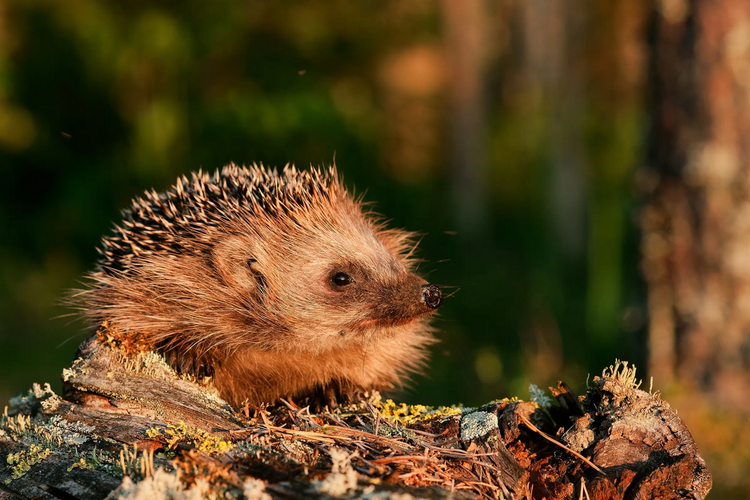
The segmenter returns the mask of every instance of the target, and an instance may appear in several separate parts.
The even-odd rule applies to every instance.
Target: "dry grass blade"
[[[590,500],[590,498],[583,478],[581,478],[579,500],[583,500],[584,498],[584,494],[586,500]]]

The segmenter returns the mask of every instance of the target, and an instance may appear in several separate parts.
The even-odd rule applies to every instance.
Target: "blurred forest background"
[[[619,358],[637,363],[687,420],[715,478],[717,498],[747,498],[750,491],[750,427],[747,422],[748,385],[739,385],[721,407],[700,403],[693,390],[710,388],[708,370],[700,371],[700,382],[680,384],[680,347],[647,348],[657,339],[672,339],[684,323],[666,321],[649,327],[649,311],[693,318],[683,305],[657,301],[647,288],[671,286],[654,268],[671,247],[659,239],[669,207],[657,178],[666,172],[680,180],[681,168],[660,165],[660,150],[673,144],[654,136],[671,129],[656,103],[671,80],[659,72],[659,53],[680,83],[680,64],[694,53],[682,43],[700,24],[700,0],[615,0],[604,2],[537,0],[398,0],[194,1],[0,0],[0,401],[26,390],[32,383],[49,381],[60,391],[60,373],[85,335],[83,322],[54,318],[68,312],[56,303],[66,289],[75,288],[97,259],[95,248],[127,205],[147,188],[166,189],[181,174],[200,168],[212,170],[229,162],[308,166],[336,162],[345,179],[396,226],[423,232],[421,272],[432,282],[460,288],[442,307],[432,365],[403,397],[410,402],[475,405],[512,394],[527,399],[529,382],[545,387],[563,378],[578,394],[585,393],[586,379]],[[734,44],[749,59],[750,35]],[[644,240],[645,263],[642,267],[640,225],[651,239]],[[676,58],[658,48],[677,41]],[[676,99],[676,106],[697,109],[693,101]],[[685,28],[670,39],[670,25]]]

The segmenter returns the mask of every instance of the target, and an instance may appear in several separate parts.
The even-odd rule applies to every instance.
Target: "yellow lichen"
[[[6,461],[9,466],[11,466],[12,478],[5,481],[6,483],[10,483],[13,479],[17,479],[23,476],[30,470],[32,466],[40,462],[52,453],[50,449],[37,445],[31,445],[29,449],[8,455]]]
[[[423,405],[408,405],[404,403],[396,403],[390,399],[383,401],[378,401],[375,405],[383,418],[390,422],[403,425],[407,425],[434,418],[438,418],[461,413],[461,409],[443,406],[436,409]]]
[[[81,468],[79,469],[89,470],[94,468],[94,464],[90,463],[89,463],[84,459],[86,458],[81,457],[78,461],[73,463],[70,467],[67,468],[67,471],[70,472],[75,468]]]
[[[181,421],[175,425],[170,424],[165,428],[152,428],[147,430],[146,433],[149,438],[160,438],[165,440],[167,450],[175,449],[179,443],[189,443],[200,451],[210,455],[216,455],[230,451],[234,445],[230,442],[226,441],[203,430],[192,427]]]

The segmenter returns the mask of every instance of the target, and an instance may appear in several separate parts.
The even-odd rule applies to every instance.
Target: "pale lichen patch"
[[[498,429],[498,420],[495,414],[482,411],[476,411],[467,414],[462,417],[460,425],[460,437],[464,442],[483,437],[494,429]]]
[[[313,482],[321,492],[326,493],[332,496],[341,496],[357,489],[358,477],[351,464],[351,459],[357,455],[356,453],[352,454],[347,453],[345,450],[337,448],[331,448],[328,452],[332,460],[332,471],[321,481],[315,481]]]
[[[193,485],[186,489],[178,477],[159,468],[155,470],[153,475],[137,483],[133,482],[128,476],[124,477],[121,485],[109,498],[118,499],[141,500],[201,500],[218,498],[217,494],[211,492],[210,486],[206,480],[198,478]]]
[[[88,358],[79,357],[75,359],[70,368],[64,368],[62,372],[62,378],[64,382],[71,382],[77,377],[81,375],[87,375],[89,372],[88,362]]]
[[[45,411],[53,412],[62,400],[51,388],[50,383],[45,383],[43,387],[38,383],[34,383],[28,391],[26,395],[21,395],[11,398],[9,402],[10,408],[20,413],[29,413],[40,407]]]
[[[3,417],[0,421],[0,430],[17,442],[28,444],[37,444],[49,447],[78,446],[89,440],[89,435],[95,428],[81,422],[70,422],[58,415],[52,417],[46,420],[40,415],[33,417],[26,415],[20,414],[12,417]]]
[[[552,399],[546,395],[546,392],[535,384],[529,384],[529,391],[531,398],[531,402],[537,404],[540,408],[547,409],[552,406]]]
[[[628,368],[629,362],[616,359],[615,363],[604,369],[602,373],[602,378],[606,379],[610,379],[618,382],[627,388],[636,389],[640,387],[641,383],[636,376],[636,368],[634,364],[629,367]]]
[[[138,352],[133,356],[127,356],[120,354],[122,365],[126,370],[152,377],[165,377],[171,379],[177,377],[176,372],[169,366],[161,355],[153,351]]]
[[[250,477],[245,479],[242,485],[243,489],[243,493],[247,500],[272,500],[272,498],[265,490],[266,483],[259,479]]]

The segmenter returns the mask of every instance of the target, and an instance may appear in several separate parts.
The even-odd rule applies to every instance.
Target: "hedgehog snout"
[[[432,284],[422,285],[422,300],[426,306],[432,309],[437,309],[442,305],[443,299],[441,290],[439,286]]]

